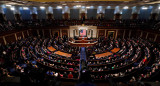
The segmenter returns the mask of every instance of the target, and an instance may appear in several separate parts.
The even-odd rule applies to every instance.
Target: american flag
[[[80,30],[80,36],[83,36],[81,37],[86,36],[86,30]]]

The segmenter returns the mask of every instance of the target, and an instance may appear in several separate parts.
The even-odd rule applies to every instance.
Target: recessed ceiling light
[[[40,9],[45,9],[45,7],[44,6],[40,6]]]
[[[26,7],[23,7],[23,10],[28,10],[30,8]]]
[[[76,5],[76,7],[81,7],[81,5]]]
[[[147,7],[142,7],[143,10],[147,10],[149,8]]]
[[[15,10],[15,8],[13,7],[9,8],[12,10]]]
[[[91,7],[89,6],[85,7],[88,9]]]
[[[61,9],[63,7],[61,6],[57,6],[58,9]]]
[[[124,9],[128,9],[130,7],[126,6],[124,7],[122,8]]]

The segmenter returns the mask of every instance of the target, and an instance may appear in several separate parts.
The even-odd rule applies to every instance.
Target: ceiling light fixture
[[[122,8],[124,9],[128,9],[130,7],[126,6],[124,7]]]
[[[6,5],[7,7],[11,7],[13,5],[8,5],[10,4]]]
[[[85,7],[88,9],[91,7],[89,6]]]
[[[23,10],[28,10],[30,8],[26,7],[23,7]]]
[[[107,9],[110,9],[111,7],[112,6],[107,6]]]
[[[143,10],[147,10],[149,8],[147,7],[142,7]]]
[[[81,5],[76,5],[76,7],[81,7]]]
[[[44,6],[40,6],[40,9],[45,9],[45,7]]]
[[[62,9],[62,6],[57,6],[58,9]]]
[[[16,9],[13,7],[9,8],[13,11]]]

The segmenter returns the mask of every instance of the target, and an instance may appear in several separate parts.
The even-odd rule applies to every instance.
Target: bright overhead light
[[[8,4],[5,6],[9,7],[13,6]]]
[[[157,8],[160,9],[160,7]]]
[[[91,7],[88,7],[90,6],[86,7],[88,9]]]
[[[148,7],[142,7],[143,11],[144,10],[148,9]]]
[[[23,10],[28,10],[30,8],[26,7],[23,7]]]
[[[128,9],[130,7],[126,6],[124,7],[122,8],[124,9]]]
[[[9,8],[12,10],[15,10],[15,8],[13,7]]]
[[[112,6],[107,6],[108,9],[112,8],[110,7]]]
[[[45,9],[45,7],[44,6],[40,6],[40,9]]]
[[[76,7],[81,7],[81,5],[76,5]]]
[[[58,9],[62,9],[62,6],[57,6]]]

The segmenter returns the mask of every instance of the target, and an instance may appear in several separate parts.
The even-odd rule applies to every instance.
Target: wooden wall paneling
[[[53,19],[53,14],[49,13],[47,15],[47,19],[50,19],[48,20]]]
[[[49,29],[45,29],[44,32],[44,36],[46,37],[50,37],[50,33]]]
[[[0,21],[5,21],[6,19],[4,14],[2,13],[0,13]]]
[[[11,43],[16,41],[15,34],[13,34],[5,36],[6,41],[7,43]]]
[[[129,38],[129,30],[125,30],[125,34],[124,38]]]
[[[159,13],[153,13],[150,15],[150,19],[155,20],[157,20],[158,14]]]
[[[68,29],[63,30],[65,29],[61,30],[62,34],[62,37],[65,36],[69,37],[68,36]]]
[[[81,19],[85,19],[84,18],[86,19],[86,14],[85,13],[81,13]]]
[[[5,45],[3,38],[3,37],[4,36],[0,37],[0,43],[3,45]]]
[[[28,37],[27,30],[23,32],[25,38],[27,38]]]
[[[36,29],[31,31],[33,36],[38,36],[37,30]]]
[[[98,36],[98,37],[102,37],[105,36],[105,30],[99,30],[98,33],[99,31]]]
[[[142,37],[142,39],[146,39],[147,33],[148,32],[143,32]]]
[[[39,35],[42,36],[43,36],[43,32],[42,29],[39,29]]]
[[[37,15],[38,14],[33,14],[31,15],[33,20],[36,20],[38,18]]]
[[[155,41],[154,40],[156,36],[156,34],[150,33],[148,33],[148,35],[147,39],[151,41]]]
[[[137,31],[135,30],[131,30],[130,37],[131,39],[132,37],[135,38],[137,37],[137,33],[136,35]]]
[[[118,13],[114,15],[115,18],[113,19],[117,20],[121,19],[121,16],[123,16],[119,13]]]
[[[15,20],[19,20],[17,21],[21,20],[21,15],[19,14],[15,14]]]
[[[133,15],[132,13],[132,18],[130,19],[137,19],[138,17],[138,13],[134,13]]]
[[[160,35],[157,35],[156,42],[159,43],[160,43]]]
[[[63,15],[65,20],[68,20],[69,18],[69,13],[64,13]]]
[[[124,30],[118,30],[117,34],[117,38],[123,38],[123,36]]]
[[[16,35],[18,40],[22,38],[23,38],[22,32],[17,32]]]
[[[136,35],[135,38],[137,38],[141,37],[141,31],[139,30],[134,33],[131,33]]]
[[[115,38],[116,34],[116,30],[107,30],[106,33],[107,39],[108,37],[108,33],[110,32],[114,32],[113,36],[115,36],[112,38]]]
[[[54,38],[55,33],[58,33],[57,36],[60,36],[60,30],[52,30],[51,36],[52,35]]]
[[[27,32],[28,36],[32,36],[33,34],[32,35],[32,30],[28,30]]]

